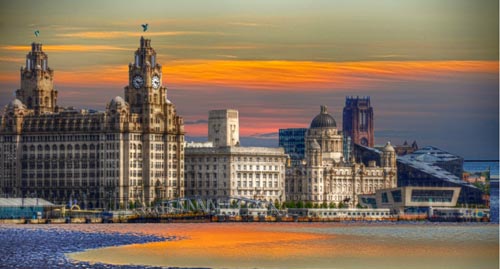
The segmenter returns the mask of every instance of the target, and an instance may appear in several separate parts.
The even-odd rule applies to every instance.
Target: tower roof
[[[387,143],[383,149],[384,152],[395,152],[395,150],[391,144],[392,143],[388,142]]]
[[[312,121],[310,125],[310,128],[336,128],[336,122],[334,118],[327,112],[327,106],[323,105],[322,104],[320,114],[317,115]]]

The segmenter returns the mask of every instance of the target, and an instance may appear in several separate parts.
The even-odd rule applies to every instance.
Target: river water
[[[422,223],[405,224],[397,223],[374,224],[358,223],[204,223],[202,224],[133,224],[116,226],[112,225],[81,225],[92,232],[129,233],[176,237],[176,240],[96,249],[69,254],[69,258],[81,261],[123,265],[138,264],[152,266],[191,268],[306,268],[311,269],[318,268],[441,268],[486,268],[499,268],[498,255],[499,251],[498,226],[491,224],[444,224]]]

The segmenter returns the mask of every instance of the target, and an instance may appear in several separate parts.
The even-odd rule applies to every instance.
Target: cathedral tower
[[[359,144],[370,147],[374,147],[374,128],[373,109],[370,104],[370,97],[354,97],[346,97],[345,106],[343,112],[343,131],[345,136],[351,137],[352,143]]]
[[[54,88],[53,81],[54,71],[48,67],[48,56],[42,50],[42,44],[38,43],[32,43],[32,50],[26,55],[26,66],[21,68],[21,89],[16,90],[16,98],[26,105],[28,109],[33,109],[36,115],[53,112],[55,111],[57,104],[57,92]]]

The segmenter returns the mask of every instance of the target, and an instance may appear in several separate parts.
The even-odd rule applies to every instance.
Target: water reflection
[[[79,260],[117,264],[140,264],[177,267],[246,268],[498,268],[498,227],[493,225],[377,225],[358,224],[352,225],[330,223],[326,224],[262,223],[214,223],[212,224],[143,224],[115,225],[96,225],[94,230],[115,232],[181,236],[183,240],[98,249],[69,256]]]

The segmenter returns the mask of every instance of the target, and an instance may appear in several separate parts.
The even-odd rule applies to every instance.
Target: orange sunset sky
[[[242,145],[277,145],[278,128],[307,127],[324,103],[341,127],[344,98],[351,95],[370,96],[374,108],[376,143],[381,144],[389,140],[396,144],[416,140],[420,146],[433,145],[470,159],[498,159],[499,137],[499,116],[498,1],[438,0],[366,0],[352,1],[342,0],[302,1],[291,0],[225,1],[22,1],[0,2],[0,107],[5,106],[13,97],[13,93],[20,85],[19,71],[32,42],[41,42],[49,58],[49,66],[55,70],[55,84],[59,94],[58,105],[103,110],[109,100],[118,95],[123,96],[123,88],[128,82],[127,66],[139,44],[140,35],[150,38],[163,68],[163,83],[168,89],[168,98],[175,103],[179,114],[185,118],[187,136],[201,141],[206,134],[207,113],[209,109],[234,108],[240,110]],[[149,30],[143,34],[141,25],[149,23]],[[32,33],[36,30],[41,31],[38,38]]]

